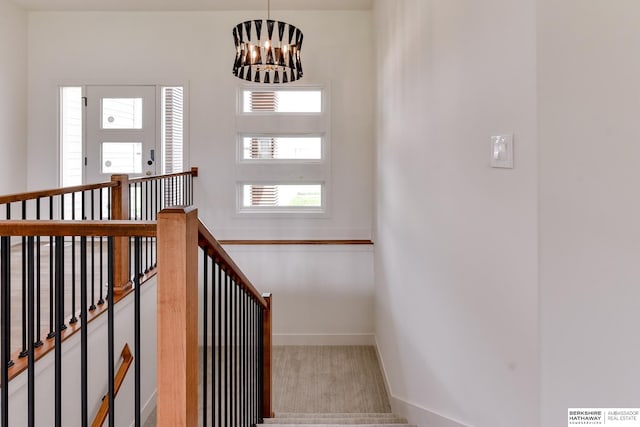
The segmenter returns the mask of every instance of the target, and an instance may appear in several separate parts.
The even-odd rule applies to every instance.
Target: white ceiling
[[[267,8],[267,0],[13,0],[13,2],[28,10],[82,11],[95,10],[109,11],[113,10],[124,11],[176,11],[183,10],[187,11],[194,10],[259,10]],[[372,8],[372,0],[271,0],[271,10],[368,10]]]

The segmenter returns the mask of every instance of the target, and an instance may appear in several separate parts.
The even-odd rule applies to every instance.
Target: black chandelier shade
[[[266,20],[249,20],[239,24],[232,30],[236,49],[236,55],[232,73],[239,78],[251,82],[273,84],[278,84],[292,82],[300,79],[304,76],[301,61],[301,50],[303,39],[303,34],[301,30],[294,26],[285,22],[268,19]]]

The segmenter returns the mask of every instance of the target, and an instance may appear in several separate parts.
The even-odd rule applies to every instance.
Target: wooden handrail
[[[241,287],[251,295],[256,300],[257,300],[264,309],[268,309],[269,306],[267,302],[241,270],[208,229],[200,220],[198,226],[198,237],[200,248],[206,248],[209,255],[219,261],[223,269],[232,274],[238,281]]]
[[[116,397],[133,360],[133,356],[127,343],[125,343],[121,353],[122,362],[119,367],[115,375],[114,382],[114,398]],[[108,415],[109,409],[109,398],[108,393],[103,396],[101,405],[92,424],[92,427],[101,427],[104,423]]]
[[[83,185],[64,187],[53,189],[48,189],[0,196],[0,204],[12,203],[48,197],[57,196],[85,191],[108,188],[120,187],[120,183],[116,181],[105,182]],[[194,177],[198,177],[198,167],[192,167],[191,170],[183,172],[145,177],[135,178],[130,179],[129,182],[140,182],[163,178],[192,175]]]
[[[153,180],[160,179],[175,177],[186,176],[190,175],[194,177],[198,177],[198,167],[192,167],[190,171],[179,172],[177,173],[166,174],[147,176],[129,179],[129,183],[135,183]]]
[[[90,236],[155,237],[157,233],[155,221],[126,221],[122,220],[118,221],[79,221],[57,220],[8,220],[4,221],[0,221],[0,236]]]
[[[120,184],[116,182],[105,182],[93,184],[59,188],[55,189],[41,190],[37,191],[0,196],[0,204],[12,203],[35,199],[68,194],[99,189],[116,187]]]
[[[373,241],[369,240],[329,239],[319,239],[315,240],[303,239],[279,240],[271,240],[266,239],[262,240],[221,240],[217,241],[222,245],[237,246],[244,246],[242,245],[251,246],[288,245],[374,245]]]

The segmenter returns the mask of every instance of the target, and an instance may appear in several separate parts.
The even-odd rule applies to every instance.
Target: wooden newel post
[[[263,405],[262,412],[263,418],[273,418],[272,407],[272,296],[269,292],[262,295],[267,304],[267,309],[265,310],[263,322],[263,343],[264,347],[263,370]]]
[[[114,242],[114,295],[118,296],[131,289],[132,285],[129,275],[129,269],[130,249],[129,238],[125,237],[115,237]],[[130,200],[128,175],[111,175],[111,182],[119,182],[118,186],[112,188],[111,193],[111,219],[116,220],[129,220],[129,200]]]
[[[160,212],[157,223],[158,255],[157,322],[157,418],[159,427],[187,427],[196,426],[198,422],[198,375],[198,227],[197,208],[173,207]]]

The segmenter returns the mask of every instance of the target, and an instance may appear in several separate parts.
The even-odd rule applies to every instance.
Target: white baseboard
[[[419,427],[471,427],[461,422],[456,421],[416,404],[410,402],[395,395],[391,389],[384,361],[378,345],[377,339],[374,334],[373,341],[381,368],[385,385],[390,401],[392,412],[399,416],[406,418],[410,424],[416,425]]]
[[[390,401],[392,409],[392,412],[407,419],[410,423],[422,427],[471,427],[467,425],[450,419],[420,406],[411,403],[391,395],[390,396]]]
[[[157,406],[157,389],[155,389],[148,400],[143,405],[142,409],[141,418],[143,425],[144,425],[146,421],[149,417],[152,412]],[[135,420],[131,425],[131,427],[135,427]]]
[[[373,334],[273,334],[273,345],[305,345],[309,346],[320,345],[334,345],[338,346],[359,345],[366,345],[375,346],[375,338]]]

